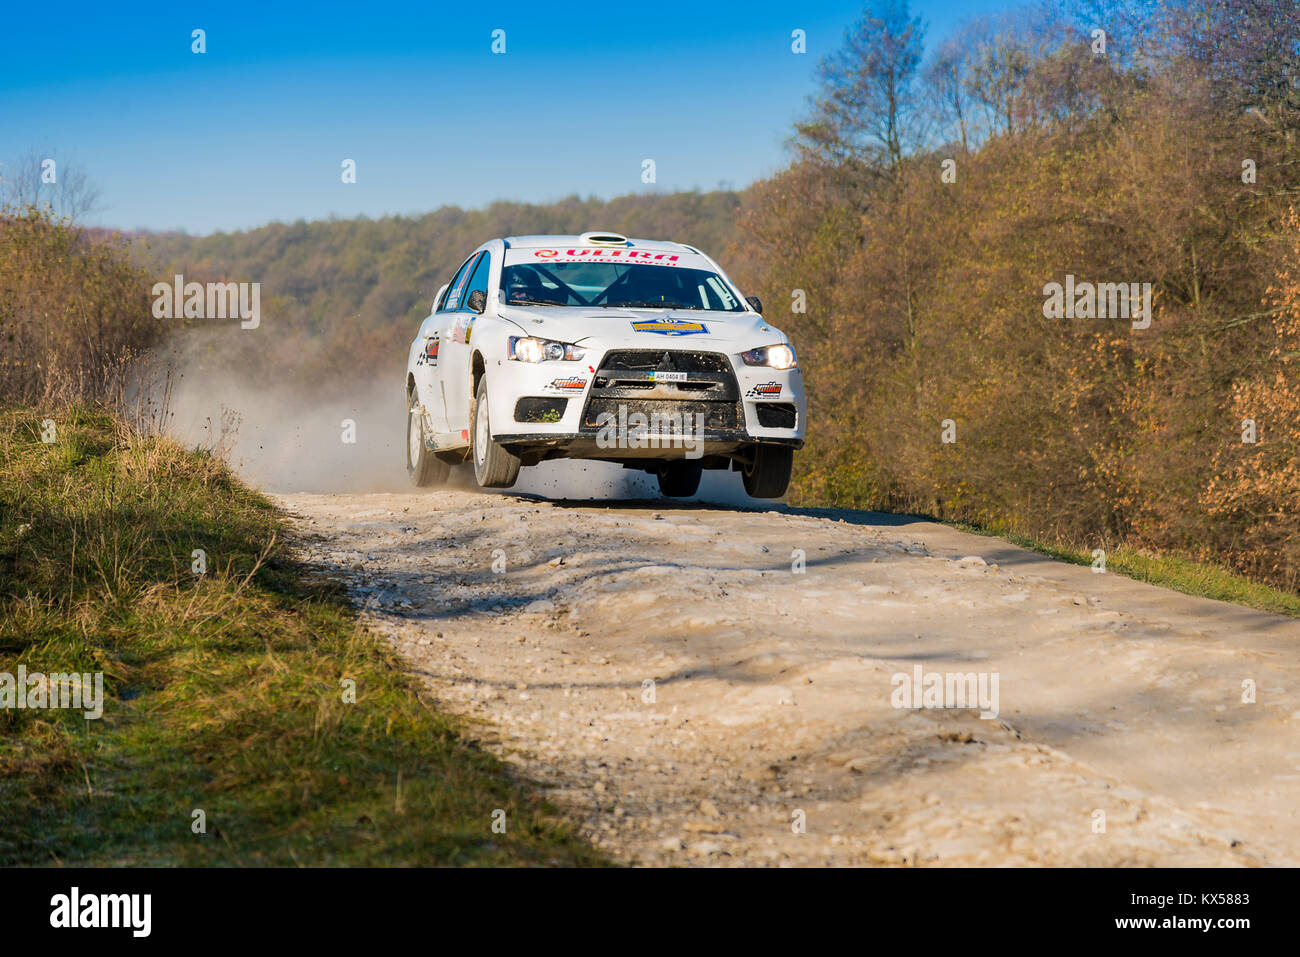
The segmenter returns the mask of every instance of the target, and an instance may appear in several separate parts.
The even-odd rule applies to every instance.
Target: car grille
[[[666,350],[615,350],[606,354],[601,366],[602,371],[644,371],[655,370],[689,372],[731,372],[732,368],[727,357],[719,353]]]
[[[582,431],[597,431],[606,423],[627,422],[627,417],[637,413],[644,415],[648,420],[683,421],[676,418],[683,415],[703,416],[704,428],[710,430],[733,431],[741,427],[740,413],[735,402],[698,402],[687,400],[672,400],[591,398],[588,402],[583,415]],[[601,422],[604,415],[611,417]]]
[[[702,416],[706,428],[712,430],[734,430],[743,428],[744,421],[737,381],[728,358],[719,353],[666,350],[614,350],[605,355],[593,381],[584,410],[581,428],[586,431],[599,429],[603,413],[618,418],[622,409],[627,416],[638,412],[647,416],[688,414]],[[657,373],[668,373],[672,378],[656,378]]]

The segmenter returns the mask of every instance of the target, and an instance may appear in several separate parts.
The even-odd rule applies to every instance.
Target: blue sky
[[[423,212],[448,202],[474,208],[500,198],[544,202],[574,193],[606,197],[640,191],[743,186],[783,166],[785,139],[812,89],[816,59],[838,46],[861,2],[648,2],[609,0],[605,2],[460,4],[430,3],[111,5],[102,4],[10,5],[0,46],[0,164],[33,153],[84,166],[101,191],[101,208],[91,221],[124,228],[183,229],[197,233],[253,227],[271,221]],[[969,15],[1006,5],[995,0],[915,0],[911,6],[929,24],[927,47]],[[652,188],[640,180],[643,158],[655,159],[657,182]],[[806,30],[808,54],[791,53],[791,30]],[[206,30],[207,53],[191,53],[191,30]],[[340,182],[343,159],[357,162],[357,183]],[[505,29],[506,54],[491,53],[492,30]]]

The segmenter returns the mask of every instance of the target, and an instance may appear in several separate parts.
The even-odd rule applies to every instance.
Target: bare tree
[[[1170,19],[1177,49],[1194,64],[1197,72],[1211,83],[1217,100],[1231,113],[1250,113],[1260,118],[1267,127],[1292,137],[1300,130],[1300,0],[1184,0],[1174,6]]]
[[[924,71],[923,77],[933,97],[933,107],[941,129],[947,134],[956,133],[963,151],[968,153],[970,144],[969,114],[971,107],[967,86],[969,82],[970,64],[962,44],[955,38],[951,38],[942,47]]]
[[[973,45],[966,89],[973,100],[982,107],[990,134],[1011,133],[1016,129],[1016,106],[1033,61],[1031,51],[1012,24],[985,19],[969,34]]]
[[[79,164],[61,161],[51,153],[30,152],[11,164],[0,165],[0,208],[49,210],[54,216],[78,222],[99,208],[99,190]]]
[[[923,29],[919,18],[911,17],[906,0],[870,0],[862,18],[848,30],[843,47],[819,63],[818,74],[821,84],[814,118],[798,128],[806,148],[831,160],[851,158],[895,172],[911,142],[917,138],[914,81],[922,53]]]

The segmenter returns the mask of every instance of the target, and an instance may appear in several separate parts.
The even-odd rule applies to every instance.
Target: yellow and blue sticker
[[[651,320],[641,321],[635,321],[631,323],[633,331],[673,336],[700,334],[707,334],[709,329],[702,323],[687,320],[664,318]]]

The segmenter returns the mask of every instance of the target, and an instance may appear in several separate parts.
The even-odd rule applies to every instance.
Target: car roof
[[[507,248],[546,248],[560,246],[574,246],[587,245],[579,235],[529,235],[505,237],[504,241]],[[639,249],[661,251],[700,253],[697,249],[685,244],[668,241],[648,240],[629,238],[628,245]]]

